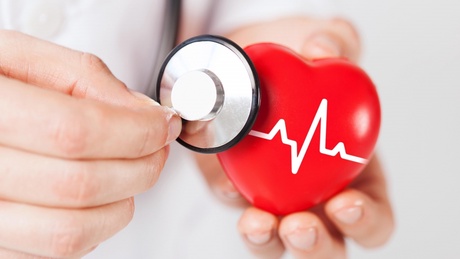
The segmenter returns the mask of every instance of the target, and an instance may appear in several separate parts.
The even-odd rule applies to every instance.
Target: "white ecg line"
[[[347,154],[343,142],[339,142],[332,150],[326,149],[326,139],[327,105],[328,100],[323,99],[320,104],[303,144],[299,153],[297,153],[297,142],[288,138],[286,126],[284,119],[280,119],[268,134],[253,130],[250,131],[249,135],[268,140],[272,140],[279,131],[281,137],[282,143],[291,146],[291,159],[292,173],[296,175],[304,158],[313,136],[320,122],[320,137],[319,152],[326,155],[333,156],[339,154],[342,159],[364,164],[368,161],[363,158]]]

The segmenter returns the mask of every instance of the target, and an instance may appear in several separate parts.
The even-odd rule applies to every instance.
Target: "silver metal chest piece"
[[[182,43],[170,52],[161,68],[157,82],[156,95],[160,104],[170,107],[176,110],[183,120],[183,129],[178,139],[179,143],[192,150],[204,153],[215,153],[224,151],[236,144],[247,135],[255,121],[260,104],[259,83],[255,69],[249,58],[239,46],[226,38],[207,35],[192,38]]]

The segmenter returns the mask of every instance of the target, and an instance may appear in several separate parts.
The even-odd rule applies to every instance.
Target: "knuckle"
[[[60,258],[65,258],[74,256],[84,250],[86,242],[85,231],[84,226],[74,217],[66,217],[56,222],[55,226],[51,241],[50,247],[50,251],[51,257]]]
[[[53,130],[53,138],[57,147],[58,151],[63,155],[67,157],[77,157],[82,155],[85,151],[87,147],[88,139],[90,135],[90,129],[86,126],[85,119],[83,119],[81,113],[74,114],[69,116],[65,116],[57,122]]]
[[[96,174],[91,162],[76,162],[71,164],[68,168],[55,183],[55,192],[61,201],[72,207],[87,207],[97,205],[95,201],[99,195],[100,185],[99,180],[94,177]]]
[[[93,54],[85,52],[80,53],[80,62],[83,69],[89,72],[109,72],[109,70],[106,64],[97,56]]]
[[[106,64],[98,57],[90,53],[80,52],[78,57],[80,62],[81,70],[82,68],[82,73],[78,79],[74,82],[72,84],[69,88],[69,93],[73,96],[86,97],[88,91],[90,86],[88,82],[88,78],[90,78],[96,74],[100,73],[105,74],[111,73],[110,72]]]

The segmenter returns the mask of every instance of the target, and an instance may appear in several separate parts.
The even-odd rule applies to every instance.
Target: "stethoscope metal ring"
[[[211,35],[204,35],[189,39],[173,49],[167,57],[161,68],[158,78],[156,90],[157,101],[161,104],[175,109],[183,119],[183,127],[182,132],[178,139],[179,143],[192,150],[204,153],[215,153],[224,151],[236,144],[249,133],[255,121],[260,104],[260,94],[258,77],[252,62],[242,49],[235,43],[225,38]]]

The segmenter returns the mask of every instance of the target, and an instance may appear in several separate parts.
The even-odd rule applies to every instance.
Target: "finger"
[[[284,252],[284,248],[277,234],[278,226],[278,218],[272,214],[253,207],[251,207],[244,212],[238,223],[238,229],[245,243],[251,252],[258,258],[279,258]]]
[[[243,47],[252,44],[260,42],[270,42],[280,44],[290,48],[308,59],[313,59],[335,57],[345,57],[355,62],[359,58],[361,46],[357,31],[349,21],[340,18],[330,19],[323,19],[298,17],[287,18],[261,24],[256,24],[251,26],[247,26],[242,29],[233,32],[227,36]]]
[[[110,237],[127,225],[133,216],[134,208],[133,199],[131,198],[111,204],[84,210],[68,210],[39,207],[0,201],[0,206],[2,209],[2,217],[0,217],[0,246],[6,249],[44,257],[61,258],[75,257],[83,252],[88,250]]]
[[[55,258],[54,258],[39,256],[25,253],[6,249],[0,247],[0,258],[4,258],[25,259],[57,259]],[[79,259],[93,251],[96,247],[92,247],[94,248],[91,248],[81,252],[69,257],[64,257],[67,259]]]
[[[244,199],[231,182],[226,175],[216,155],[206,154],[202,154],[196,153],[195,156],[199,167],[208,185],[218,199],[226,204],[233,206],[244,207],[248,207],[248,202]]]
[[[0,47],[3,51],[0,52],[0,74],[20,80],[26,83],[59,91],[66,94],[81,98],[89,98],[113,104],[125,106],[137,105],[141,102],[148,103],[153,101],[145,96],[142,98],[136,98],[142,94],[133,95],[129,92],[124,84],[114,77],[102,60],[91,54],[76,51],[14,31],[0,30]]]
[[[346,256],[344,241],[339,237],[331,234],[318,216],[310,212],[301,212],[297,213],[291,214],[282,219],[279,229],[279,234],[287,251],[292,254],[294,258],[307,258],[311,259],[320,258],[345,258]]]
[[[353,239],[358,243],[365,247],[374,247],[382,245],[389,239],[394,229],[394,218],[389,200],[387,196],[386,186],[382,171],[376,158],[373,158],[360,177],[358,177],[349,190],[344,191],[326,203],[325,210],[329,218],[344,235]]]
[[[46,157],[22,151],[0,147],[0,172],[4,172],[0,175],[0,199],[45,206],[73,208],[91,207],[110,203],[130,197],[145,191],[154,185],[158,178],[167,156],[168,148],[162,149],[154,154],[137,159],[103,160],[64,160],[51,157]]]
[[[333,19],[321,22],[305,39],[299,53],[308,59],[317,59],[335,57],[344,57],[354,62],[358,60],[360,53],[361,46],[357,31],[356,31],[351,23],[343,19]]]
[[[92,100],[73,98],[57,92],[30,86],[20,81],[5,78],[0,76],[0,96],[7,96],[0,105],[0,144],[30,151],[54,156],[70,158],[110,158],[125,157],[129,158],[138,157],[150,154],[160,149],[175,139],[179,135],[181,128],[181,120],[172,110],[157,105],[153,105],[131,109],[115,106]]]

